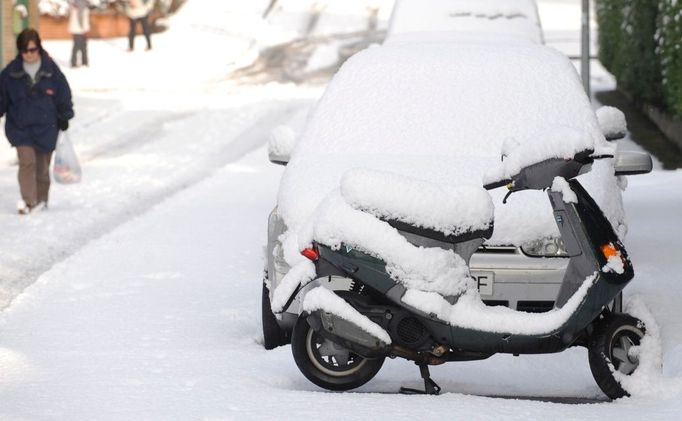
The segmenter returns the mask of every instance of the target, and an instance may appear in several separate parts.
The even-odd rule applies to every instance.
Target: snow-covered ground
[[[663,367],[648,374],[633,397],[607,403],[590,375],[585,349],[572,349],[561,354],[517,357],[502,355],[481,362],[455,363],[431,368],[432,375],[446,393],[438,397],[396,395],[400,385],[419,386],[418,367],[404,361],[388,360],[376,378],[355,393],[324,393],[298,373],[288,346],[264,352],[260,327],[260,294],[267,215],[273,206],[282,169],[267,162],[264,146],[270,130],[307,108],[321,92],[321,87],[284,84],[240,85],[228,77],[231,69],[254,58],[258,50],[305,34],[312,2],[285,2],[264,22],[258,18],[269,2],[191,0],[169,23],[171,29],[154,37],[154,51],[125,53],[126,40],[91,41],[91,68],[67,69],[70,42],[49,42],[45,45],[62,66],[74,89],[77,116],[69,132],[83,162],[84,178],[80,185],[53,185],[49,211],[20,218],[14,213],[17,191],[13,151],[2,141],[0,151],[0,307],[14,301],[0,313],[0,419],[390,419],[441,417],[472,419],[679,419],[682,415],[682,311],[676,300],[682,298],[681,267],[682,230],[676,220],[682,206],[682,172],[655,170],[651,175],[631,177],[624,197],[630,230],[626,241],[637,276],[626,292],[634,308],[650,312],[660,329]],[[320,33],[361,31],[366,24],[367,3],[357,1],[354,8],[329,8],[327,18],[318,20]],[[575,29],[556,16],[575,16],[579,1],[542,0],[540,14],[576,40]],[[614,84],[605,72],[594,72],[594,81],[606,89]],[[549,34],[554,28],[543,20]]]

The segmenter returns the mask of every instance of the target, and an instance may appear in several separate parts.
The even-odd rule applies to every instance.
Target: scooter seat
[[[371,214],[403,232],[447,243],[459,243],[474,239],[491,238],[493,229],[494,207],[489,193],[481,187],[473,186],[449,186],[373,170],[357,169],[346,172],[341,183],[341,194],[345,201],[355,209]]]
[[[446,234],[442,232],[428,228],[421,227],[395,220],[380,218],[382,220],[388,223],[393,227],[401,231],[442,242],[451,243],[460,243],[476,239],[490,239],[493,233],[493,225],[492,221],[487,229],[469,230],[451,234]]]

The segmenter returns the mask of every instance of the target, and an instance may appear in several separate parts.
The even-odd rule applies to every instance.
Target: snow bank
[[[580,287],[561,309],[554,309],[545,313],[527,313],[513,310],[503,306],[488,307],[481,301],[480,296],[475,288],[470,288],[455,304],[451,304],[438,294],[415,290],[408,290],[402,298],[403,302],[428,314],[433,313],[440,319],[445,321],[454,326],[492,332],[529,335],[533,335],[549,333],[561,327],[580,304],[596,279],[596,273],[585,279]]]
[[[639,364],[636,370],[630,375],[624,375],[618,371],[614,371],[614,376],[621,384],[624,389],[634,397],[642,397],[670,399],[682,396],[682,377],[664,377],[662,372],[663,354],[663,348],[660,327],[640,296],[633,296],[626,302],[625,309],[630,314],[644,322],[646,333],[639,346],[632,350],[637,353]]]
[[[341,181],[341,192],[344,200],[354,208],[370,213],[380,218],[398,221],[439,231],[447,235],[489,228],[493,215],[493,205],[487,191],[480,187],[460,187],[456,188],[408,178],[399,175],[369,170],[351,170],[344,175]]]
[[[307,293],[304,299],[302,308],[304,311],[311,312],[318,310],[322,310],[326,312],[331,313],[360,327],[361,329],[388,344],[392,342],[390,337],[386,331],[367,317],[361,314],[349,304],[336,294],[324,287],[316,287]]]

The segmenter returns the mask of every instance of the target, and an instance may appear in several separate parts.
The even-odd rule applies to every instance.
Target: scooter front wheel
[[[306,315],[301,315],[298,319],[292,333],[292,351],[295,362],[304,376],[313,383],[328,390],[343,391],[356,388],[368,382],[377,374],[384,362],[384,358],[368,359],[354,353],[321,336],[311,328],[306,319]]]
[[[588,347],[589,362],[592,373],[601,390],[611,399],[617,399],[629,395],[614,375],[614,370],[620,373],[619,375],[626,376],[632,375],[638,367],[639,362],[635,347],[639,346],[645,333],[644,325],[640,320],[625,314],[612,314],[597,322]]]

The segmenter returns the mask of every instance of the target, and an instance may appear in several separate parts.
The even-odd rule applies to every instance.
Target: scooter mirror
[[[626,151],[624,152],[620,152],[616,155],[614,164],[616,176],[625,175],[630,175],[645,174],[651,172],[653,166],[651,157],[648,153],[631,151]]]
[[[290,127],[282,125],[275,128],[270,134],[268,145],[268,155],[270,162],[280,165],[286,165],[290,159],[290,156],[296,142],[295,133]]]
[[[608,106],[603,106],[596,110],[597,120],[603,134],[607,141],[619,140],[625,137],[627,130],[626,119],[624,113],[617,108]]]

